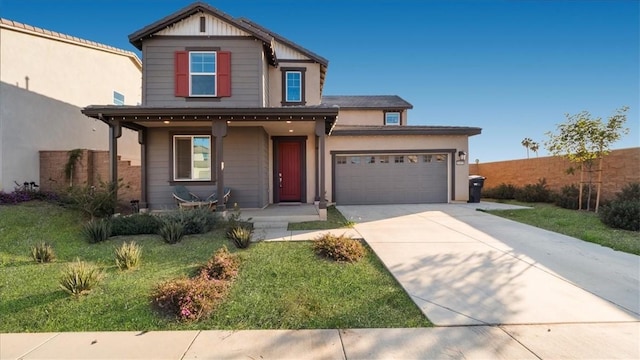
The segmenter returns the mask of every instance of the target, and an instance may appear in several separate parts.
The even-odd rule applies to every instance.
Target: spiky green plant
[[[243,249],[248,248],[251,242],[253,233],[253,228],[249,226],[235,226],[227,233],[227,237],[233,242],[236,248]]]
[[[85,237],[91,243],[96,243],[104,241],[111,236],[111,222],[107,219],[95,219],[86,223],[83,227],[82,232]]]
[[[139,266],[141,261],[142,248],[133,241],[129,243],[125,242],[118,248],[116,248],[115,252],[116,256],[115,261],[117,266],[120,270],[124,270],[133,269]]]
[[[52,262],[55,258],[55,254],[52,246],[45,242],[41,242],[31,247],[31,255],[34,260],[39,263],[47,263]]]
[[[170,221],[164,221],[163,225],[159,228],[159,233],[166,243],[173,244],[180,242],[184,234],[184,225],[180,222],[174,221],[168,220]]]
[[[79,296],[88,293],[98,285],[103,276],[102,271],[95,265],[76,259],[76,261],[67,265],[63,271],[59,280],[59,284],[62,289],[72,295]]]

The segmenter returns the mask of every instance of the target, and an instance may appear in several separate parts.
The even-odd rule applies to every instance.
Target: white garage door
[[[379,204],[448,203],[448,154],[424,154],[352,155],[335,155],[335,203],[344,205]]]

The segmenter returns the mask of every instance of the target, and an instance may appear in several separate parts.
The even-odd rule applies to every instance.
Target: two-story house
[[[105,151],[109,148],[109,128],[104,123],[88,118],[80,113],[80,109],[91,103],[134,105],[141,103],[141,83],[142,65],[137,55],[132,52],[6,19],[0,20],[0,191],[12,192],[16,183],[31,182],[40,182],[40,161],[39,152],[44,150],[67,151],[77,148]],[[126,129],[120,140],[119,155],[123,159],[139,165],[140,155],[137,133]]]
[[[142,106],[123,106],[90,105],[81,112],[106,123],[111,127],[112,158],[117,151],[118,137],[123,127],[138,131],[142,148],[142,206],[157,209],[174,207],[171,189],[179,183],[194,193],[205,197],[215,189],[221,194],[224,187],[232,188],[231,201],[245,208],[262,208],[269,204],[289,202],[311,203],[317,201],[321,209],[329,202],[344,204],[415,203],[445,202],[468,199],[468,166],[463,156],[468,150],[468,137],[480,133],[480,128],[437,126],[409,126],[407,115],[412,105],[397,96],[323,96],[323,87],[327,73],[328,60],[247,19],[233,17],[199,1],[129,35],[130,42],[143,52]],[[112,167],[112,179],[117,178],[116,169]]]

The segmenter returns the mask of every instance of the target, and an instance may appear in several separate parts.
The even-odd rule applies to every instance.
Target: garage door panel
[[[447,166],[446,155],[423,154],[397,155],[365,155],[359,156],[337,156],[335,166],[336,202],[340,204],[379,204],[402,203],[428,203],[447,202],[448,186]]]

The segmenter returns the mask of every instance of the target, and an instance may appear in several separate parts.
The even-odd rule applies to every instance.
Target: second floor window
[[[400,112],[386,112],[385,115],[385,125],[400,125]]]
[[[175,51],[175,96],[180,97],[206,98],[215,97],[231,97],[231,53],[227,51],[212,50],[206,49],[207,50]]]
[[[282,105],[305,105],[305,76],[306,68],[285,68],[281,68],[282,74]]]
[[[116,105],[124,105],[125,103],[125,96],[122,94],[116,91],[113,91],[113,103]]]
[[[211,52],[189,52],[190,66],[189,70],[190,74],[190,96],[216,96],[216,52],[211,51]]]
[[[301,85],[302,79],[302,73],[299,71],[287,71],[286,74],[286,102],[298,102],[302,101],[302,89]]]

